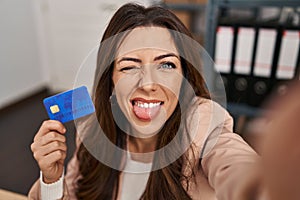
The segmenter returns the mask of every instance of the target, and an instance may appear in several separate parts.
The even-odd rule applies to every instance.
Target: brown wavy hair
[[[97,68],[95,74],[93,93],[93,99],[95,106],[97,118],[104,133],[111,142],[122,149],[126,149],[126,134],[119,128],[114,120],[110,100],[114,86],[112,80],[112,73],[114,65],[114,57],[122,36],[118,39],[114,39],[107,43],[103,42],[108,40],[113,36],[138,27],[153,26],[162,27],[182,33],[192,39],[192,35],[179,19],[170,11],[164,8],[158,6],[154,6],[146,8],[138,4],[128,3],[119,8],[112,18],[106,29],[102,38],[98,52],[97,63]],[[117,199],[121,170],[117,170],[105,165],[92,156],[83,144],[81,144],[76,155],[79,161],[79,171],[81,178],[76,182],[77,186],[76,195],[78,199]],[[187,175],[183,173],[184,167],[186,166],[187,154],[183,155],[166,167],[151,172],[144,192],[141,199],[149,200],[156,199],[191,199],[187,192],[189,182],[194,174]],[[181,58],[181,63],[184,77],[192,87],[193,91],[192,93],[203,98],[210,98],[202,75],[189,63],[187,58],[199,60],[199,69],[202,61],[191,53],[190,47],[182,39],[171,33],[177,48],[180,52]],[[176,134],[184,129],[180,124],[184,112],[178,104],[173,113],[158,134],[156,149],[160,149],[168,144],[175,138]],[[178,136],[175,147],[159,154],[153,155],[160,159],[154,159],[153,166],[159,165],[161,160],[166,163],[176,152],[181,150],[183,138]],[[180,96],[188,105],[193,95],[187,93],[184,82],[181,87]],[[113,157],[121,168],[122,155],[117,156],[110,152]],[[185,181],[187,187],[183,186],[183,181]],[[105,145],[102,145],[103,151],[105,151]]]

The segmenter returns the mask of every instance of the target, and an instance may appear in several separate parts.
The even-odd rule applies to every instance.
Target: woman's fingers
[[[39,142],[41,143],[39,144],[43,146],[54,141],[60,142],[64,142],[62,143],[66,142],[66,140],[65,136],[59,133],[55,132],[50,132],[45,135],[43,136],[45,137],[41,137]]]
[[[66,152],[67,148],[65,142],[55,141],[52,142],[47,144],[43,146],[40,146],[35,150],[34,144],[33,146],[32,149],[33,147],[34,156],[36,160],[39,160],[44,157],[58,150],[65,152]]]
[[[53,152],[52,152],[47,155],[43,157],[44,158],[40,160],[39,165],[41,168],[42,169],[48,169],[53,167],[54,166],[53,163],[59,162],[64,160],[66,157],[66,153],[65,151],[57,150]]]
[[[56,132],[62,134],[64,134],[66,131],[66,129],[62,123],[58,121],[54,120],[47,120],[45,121],[44,121],[39,130],[34,138],[34,141],[38,140],[43,136],[49,133],[50,132]]]
[[[62,174],[63,173],[64,161],[66,157],[67,146],[66,145],[66,137],[63,135],[66,133],[66,129],[62,123],[58,121],[54,120],[48,120],[43,122],[40,128],[35,136],[32,145],[31,143],[31,148],[33,155],[39,166],[39,167],[43,174],[43,180],[49,183],[57,181]]]
[[[55,141],[58,142],[65,143],[66,141],[66,140],[65,136],[59,133],[55,132],[50,132],[48,133],[42,137],[40,137],[34,141],[31,145],[31,149],[33,153],[34,152],[37,151],[44,146]]]

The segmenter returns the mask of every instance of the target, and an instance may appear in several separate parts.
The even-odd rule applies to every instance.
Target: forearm
[[[210,184],[215,190],[218,199],[223,200],[258,199],[260,199],[262,187],[262,180],[261,171],[259,168],[259,157],[250,146],[246,144],[241,137],[233,133],[226,133],[219,136],[216,144],[210,152],[203,158],[201,163],[205,173],[208,178]]]

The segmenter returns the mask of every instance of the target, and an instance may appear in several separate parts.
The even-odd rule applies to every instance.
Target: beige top
[[[194,134],[192,137],[195,149],[195,157],[192,161],[194,169],[195,177],[190,186],[188,192],[193,199],[198,200],[232,200],[259,199],[258,189],[260,181],[259,174],[254,169],[259,158],[253,149],[237,134],[233,133],[233,121],[228,112],[215,102],[201,98],[195,98],[189,111],[190,114],[186,120],[188,132]],[[68,164],[67,171],[65,178],[65,186],[63,199],[75,199],[76,180],[80,177],[78,170],[78,161],[75,153],[73,157]],[[29,192],[28,199],[40,199],[40,184],[37,180]],[[189,173],[189,169],[184,169],[184,173]]]

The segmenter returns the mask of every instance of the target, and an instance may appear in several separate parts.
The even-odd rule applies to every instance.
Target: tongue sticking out
[[[156,117],[158,114],[161,107],[160,105],[158,106],[156,106],[152,108],[143,108],[136,105],[133,106],[133,111],[137,117],[143,120],[147,120],[148,121]]]

